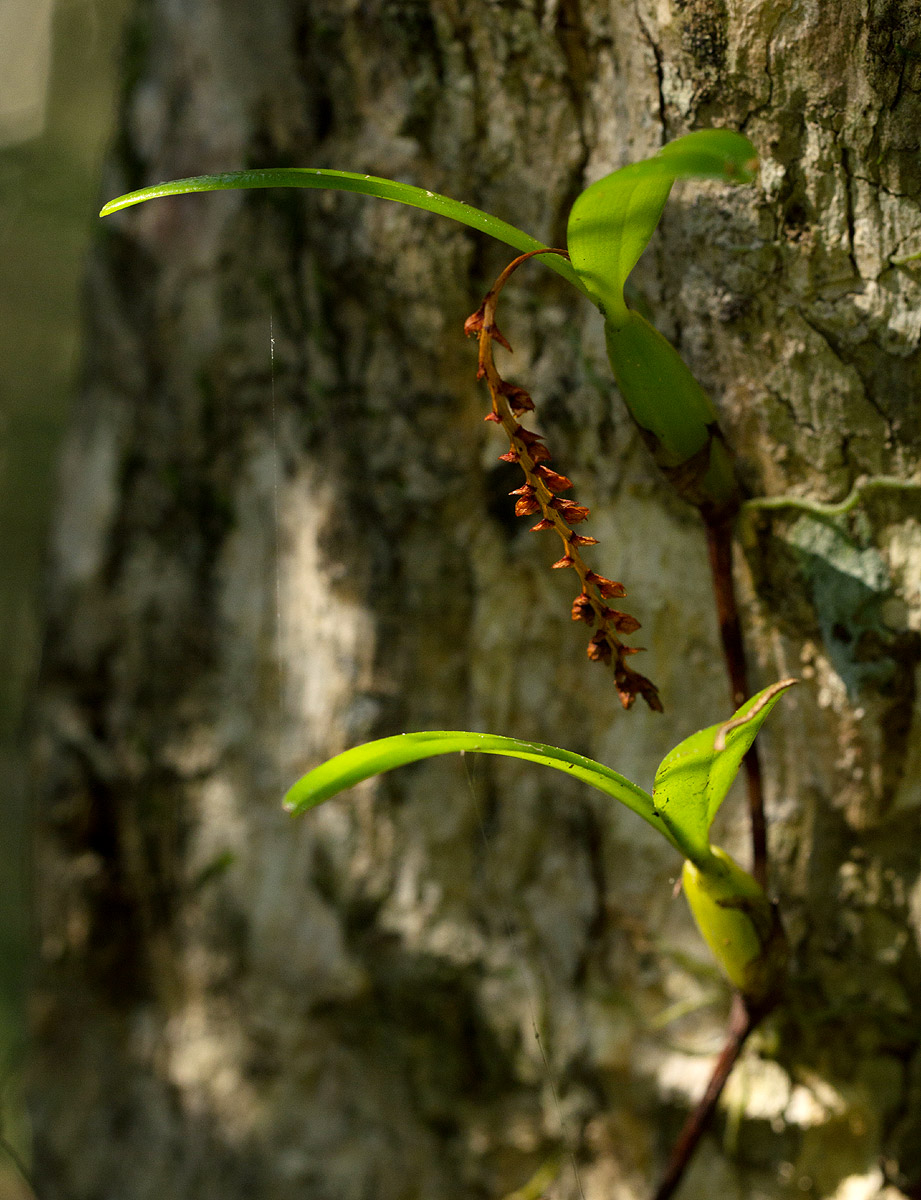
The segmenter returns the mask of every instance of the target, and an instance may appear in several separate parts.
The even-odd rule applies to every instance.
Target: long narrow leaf
[[[682,842],[664,828],[649,794],[622,776],[603,765],[577,754],[551,746],[494,735],[459,731],[429,731],[393,736],[355,747],[322,764],[300,779],[286,794],[284,805],[292,813],[305,812],[340,792],[372,776],[431,756],[462,751],[493,754],[522,759],[557,769],[591,786],[624,804],[658,830],[681,852],[685,852]]]
[[[745,702],[729,721],[696,732],[673,748],[662,761],[656,773],[653,795],[654,803],[664,823],[692,846],[696,853],[703,853],[709,845],[709,829],[737,773],[742,760],[766,718],[782,693],[797,681],[788,679],[772,685]]]
[[[726,129],[699,130],[664,146],[655,157],[627,166],[597,181],[578,197],[570,214],[567,238],[572,264],[609,322],[615,325],[626,319],[628,311],[623,296],[624,284],[656,228],[672,184],[678,178],[714,178],[732,182],[751,182],[757,162],[756,149],[745,136]]]
[[[327,169],[309,168],[279,168],[206,175],[156,184],[121,196],[107,203],[99,214],[105,216],[125,208],[153,199],[183,194],[224,190],[288,187],[312,189],[330,189],[357,193],[401,203],[447,217],[489,235],[523,253],[546,248],[543,243],[510,224],[468,204],[419,187],[380,177]],[[557,254],[543,256],[543,261],[582,292],[588,294],[585,286],[568,261]]]

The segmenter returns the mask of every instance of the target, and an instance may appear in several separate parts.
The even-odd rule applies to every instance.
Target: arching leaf
[[[294,813],[305,812],[340,792],[374,775],[433,756],[461,751],[494,754],[522,759],[557,769],[591,786],[624,804],[658,830],[681,852],[685,852],[681,841],[664,828],[648,793],[604,765],[572,752],[547,745],[494,735],[459,731],[428,731],[393,736],[365,744],[346,751],[312,770],[291,788],[285,798],[285,808]]]
[[[468,204],[419,187],[380,177],[328,169],[310,168],[278,168],[207,175],[161,183],[131,192],[109,202],[101,209],[100,216],[106,216],[125,208],[153,199],[184,194],[223,190],[258,189],[280,187],[348,191],[397,202],[448,217],[494,238],[523,253],[547,248],[543,243],[510,224]],[[553,270],[564,277],[580,291],[587,294],[585,286],[568,261],[557,253],[540,257]]]

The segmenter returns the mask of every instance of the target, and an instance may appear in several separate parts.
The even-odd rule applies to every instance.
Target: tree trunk
[[[593,566],[624,583],[667,713],[620,712],[610,676],[586,660],[567,573],[547,571],[554,549],[511,514],[517,477],[492,424],[461,324],[512,253],[431,215],[360,197],[253,191],[158,201],[107,221],[90,269],[86,377],[65,457],[37,747],[40,954],[34,998],[36,1185],[42,1200],[120,1197],[426,1200],[506,1196],[545,1166],[554,1198],[647,1197],[718,1050],[730,1002],[673,888],[678,860],[640,821],[580,786],[522,762],[438,759],[373,782],[293,823],[279,805],[286,786],[325,756],[369,737],[424,728],[477,728],[562,745],[602,760],[648,788],[658,758],[686,733],[729,715],[702,528],[658,477],[611,384],[597,312],[537,262],[521,269],[501,300],[515,380],[532,390],[554,460],[592,510]],[[559,246],[569,206],[584,184],[692,128],[716,123],[744,130],[763,155],[758,186],[680,186],[636,278],[636,294],[715,398],[748,493],[840,499],[860,475],[912,476],[920,452],[918,274],[892,260],[921,249],[921,19],[908,0],[789,5],[761,0],[528,0],[504,6],[481,0],[144,1],[128,38],[121,131],[104,187],[106,197],[160,179],[247,166],[316,165],[393,176],[473,202]],[[763,735],[773,881],[794,950],[787,1001],[743,1059],[685,1186],[684,1197],[921,1195],[921,885],[919,881],[921,514],[916,493],[878,489],[845,516],[823,521],[796,510],[761,511],[741,522],[736,563],[755,685],[801,675]],[[717,839],[746,856],[742,797],[729,804]]]

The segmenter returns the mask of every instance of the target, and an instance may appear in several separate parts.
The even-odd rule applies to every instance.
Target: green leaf
[[[664,824],[694,851],[686,856],[696,861],[708,858],[710,826],[737,773],[742,760],[767,716],[782,693],[797,681],[788,679],[772,685],[745,702],[729,721],[698,731],[680,743],[662,760],[655,777],[653,802]]]
[[[742,135],[722,128],[694,132],[664,146],[655,157],[627,166],[597,181],[578,197],[570,213],[567,238],[572,263],[593,298],[613,325],[627,319],[628,310],[623,297],[624,284],[655,230],[672,185],[677,178],[713,178],[731,182],[752,182],[757,164],[757,154],[751,142]]]
[[[608,356],[620,393],[634,421],[643,432],[644,440],[659,468],[688,503],[715,511],[734,511],[738,502],[738,489],[731,461],[719,430],[717,414],[709,398],[672,345],[636,311],[630,311],[620,324],[604,323]]]
[[[104,217],[125,208],[153,199],[183,194],[224,190],[286,187],[348,191],[397,202],[448,217],[476,230],[483,232],[523,253],[547,248],[535,238],[510,224],[470,205],[419,187],[380,177],[327,169],[305,168],[278,168],[206,175],[156,184],[121,196],[107,203],[99,214]],[[546,265],[565,278],[581,292],[588,294],[585,286],[568,261],[557,254],[541,256]]]
[[[670,342],[638,313],[630,311],[625,322],[615,327],[606,321],[605,332],[609,359],[617,384],[635,422],[654,439],[658,464],[665,469],[682,465],[709,442],[711,427],[717,423],[717,414],[711,401]]]
[[[522,759],[555,768],[591,786],[624,804],[664,835],[682,853],[682,843],[664,828],[649,794],[622,776],[603,765],[575,753],[554,747],[495,735],[458,731],[428,731],[388,737],[350,749],[317,767],[299,780],[288,792],[284,800],[285,808],[294,813],[305,812],[340,792],[372,776],[431,756],[462,751],[494,754]]]

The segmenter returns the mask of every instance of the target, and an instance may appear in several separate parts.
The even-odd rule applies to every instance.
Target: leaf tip
[[[728,735],[738,728],[747,724],[753,719],[778,697],[781,693],[800,681],[794,677],[789,677],[774,684],[765,689],[750,708],[741,717],[734,717],[719,727],[714,742],[714,751],[721,752],[726,749]]]

